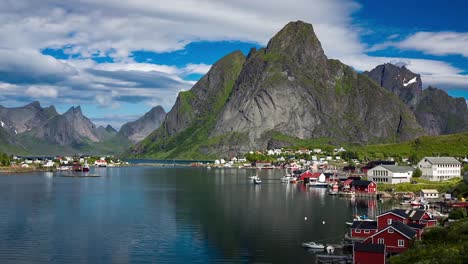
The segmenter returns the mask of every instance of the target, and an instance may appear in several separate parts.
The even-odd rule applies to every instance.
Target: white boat
[[[324,188],[328,187],[328,183],[324,182],[312,181],[307,184],[309,187]]]
[[[207,166],[207,169],[211,169],[211,166]]]
[[[325,249],[325,245],[319,243],[313,242],[305,242],[301,244],[303,248],[304,247],[310,249],[320,249],[324,250]]]
[[[289,175],[286,175],[282,177],[281,180],[282,183],[289,183],[292,179],[293,177]]]
[[[261,179],[259,178],[257,178],[253,180],[253,182],[256,186],[257,185],[261,184]]]
[[[254,175],[252,176],[251,177],[250,175],[249,180],[253,182],[254,180],[259,178],[258,175]]]

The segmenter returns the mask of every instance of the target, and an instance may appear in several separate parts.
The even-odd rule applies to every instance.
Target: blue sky
[[[468,3],[464,1],[418,1],[328,0],[260,1],[234,0],[230,1],[198,0],[159,1],[143,0],[126,1],[108,0],[63,1],[57,0],[20,0],[0,2],[0,35],[5,36],[0,42],[0,105],[12,107],[38,100],[45,106],[54,104],[60,112],[64,112],[73,105],[81,105],[84,113],[99,125],[110,124],[118,128],[123,123],[136,119],[156,105],[161,105],[169,112],[179,91],[188,90],[219,58],[237,49],[247,53],[251,47],[261,47],[289,21],[301,20],[312,23],[328,57],[338,59],[360,71],[368,70],[385,62],[404,64],[411,70],[422,75],[424,88],[430,85],[444,89],[452,96],[468,98],[468,26],[466,14]]]

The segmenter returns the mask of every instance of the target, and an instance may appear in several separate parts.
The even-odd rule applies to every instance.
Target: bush
[[[449,215],[449,219],[453,219],[455,220],[462,219],[467,217],[467,213],[465,209],[459,208],[460,209],[453,210]]]
[[[417,178],[421,177],[422,173],[422,171],[418,168],[416,168],[413,172],[412,177]]]

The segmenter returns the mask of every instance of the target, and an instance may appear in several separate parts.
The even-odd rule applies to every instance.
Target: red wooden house
[[[353,239],[353,240],[357,240],[361,239],[363,240],[370,236],[378,232],[377,223],[377,221],[354,221],[352,226],[350,228],[351,232],[350,234]]]
[[[364,243],[378,244],[382,244],[386,246],[386,251],[392,253],[400,253],[408,249],[411,240],[417,238],[417,232],[413,229],[404,223],[399,221],[395,221],[390,225],[378,231],[378,232],[364,240]]]
[[[374,181],[354,180],[351,184],[351,190],[353,191],[357,194],[376,194],[377,192],[377,185]]]
[[[420,225],[424,227],[434,226],[438,221],[435,219],[424,210],[415,210],[407,209],[409,210],[399,209],[393,209],[377,216],[377,225],[379,230],[389,225],[393,222],[397,221],[402,222],[406,224],[413,224],[417,230]]]
[[[299,179],[303,181],[305,181],[312,178],[312,179],[316,179],[316,180],[320,178],[324,180],[325,180],[326,177],[325,176],[323,173],[313,173],[308,170],[307,171],[301,174],[300,173]]]
[[[353,264],[385,264],[386,250],[385,245],[378,244],[362,243],[355,243],[353,247]]]

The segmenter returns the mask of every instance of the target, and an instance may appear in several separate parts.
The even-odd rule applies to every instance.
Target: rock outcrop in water
[[[336,60],[327,59],[311,25],[297,20],[288,24],[270,40],[267,47],[258,50],[252,49],[244,63],[244,56],[238,51],[220,60],[190,91],[180,93],[175,104],[161,127],[132,149],[133,154],[165,158],[174,157],[205,156],[221,153],[227,155],[231,152],[237,153],[256,148],[265,148],[272,142],[279,143],[296,139],[325,138],[335,141],[362,143],[407,140],[421,135],[423,131],[411,110],[396,96],[378,85],[367,77]]]

